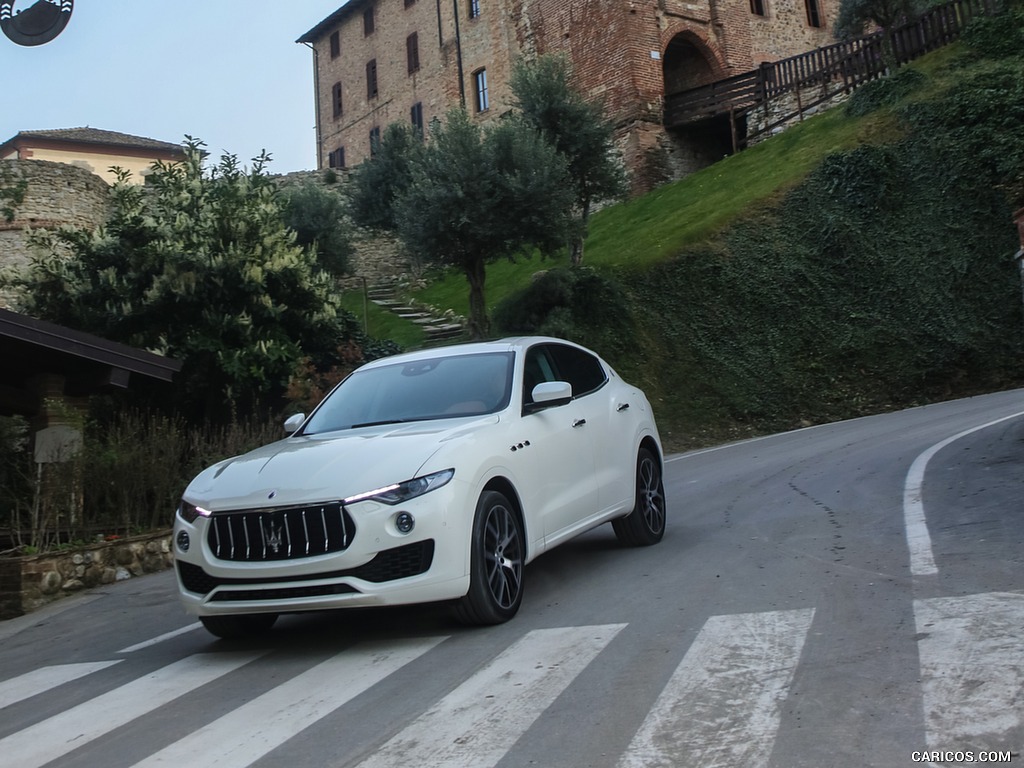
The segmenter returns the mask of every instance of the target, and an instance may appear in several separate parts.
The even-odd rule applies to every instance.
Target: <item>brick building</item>
[[[568,54],[578,87],[591,96],[602,100],[617,129],[618,143],[638,190],[691,171],[718,159],[731,149],[729,128],[711,121],[683,131],[667,131],[662,122],[663,95],[752,70],[764,62],[795,55],[832,42],[831,30],[840,0],[496,0],[350,0],[297,40],[313,48],[317,109],[318,156],[321,167],[356,166],[369,155],[372,141],[388,123],[408,121],[422,127],[460,103],[481,120],[494,119],[510,109],[510,71],[517,57],[551,53]]]

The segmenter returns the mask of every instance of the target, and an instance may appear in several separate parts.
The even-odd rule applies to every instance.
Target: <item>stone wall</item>
[[[30,251],[27,234],[33,229],[53,229],[65,225],[93,228],[105,222],[110,210],[109,186],[98,176],[77,166],[42,160],[13,160],[3,160],[3,173],[0,177],[0,184],[11,185],[23,179],[26,184],[24,199],[14,209],[14,219],[8,222],[0,216],[0,268],[19,268],[28,263]],[[12,306],[14,296],[0,294],[0,308]]]
[[[171,544],[172,532],[168,530],[152,534],[97,543],[65,551],[11,558],[0,558],[0,619],[12,618],[37,609],[49,603],[90,588],[105,585],[173,567]]]
[[[768,102],[748,115],[747,134],[751,135],[758,134],[749,141],[749,146],[753,146],[797,123],[820,112],[845,103],[849,98],[850,94],[842,89],[838,83],[829,83],[824,85],[818,85],[796,92],[787,93]],[[815,102],[820,102],[810,107],[804,106]]]

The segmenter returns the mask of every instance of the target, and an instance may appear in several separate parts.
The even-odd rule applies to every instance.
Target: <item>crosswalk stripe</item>
[[[201,622],[195,622],[159,636],[146,641],[141,642],[117,651],[120,654],[127,654],[153,646],[168,640],[193,631],[202,627]]]
[[[208,766],[227,768],[247,766],[290,738],[442,642],[446,637],[406,639],[350,648],[319,664],[140,762],[139,766],[171,765],[201,768]]]
[[[64,755],[140,716],[154,710],[188,692],[253,661],[267,651],[200,654],[183,659],[0,740],[0,752],[7,764],[21,768],[35,768]]]
[[[48,666],[23,674],[0,683],[0,709],[9,706],[22,700],[41,693],[63,684],[108,667],[119,662],[119,660],[107,661],[76,663]]]
[[[1024,715],[1019,694],[1024,688],[1024,647],[1020,642],[1021,618],[1024,614],[1024,593],[1002,592],[915,600],[915,617],[918,634],[928,748],[945,749],[963,749],[966,745],[1000,748],[1006,738],[1024,727]]]
[[[754,768],[767,765],[781,717],[781,702],[792,679],[815,611],[811,609],[711,617],[705,624],[619,762],[619,768],[650,768],[698,765],[707,768],[743,766]]]
[[[392,768],[398,765],[414,765],[418,768],[486,768],[495,765],[534,721],[617,634],[626,624],[603,625],[536,630],[530,632],[463,683],[359,765],[359,768]]]

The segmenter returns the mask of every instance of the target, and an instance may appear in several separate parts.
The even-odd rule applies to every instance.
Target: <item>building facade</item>
[[[421,128],[460,104],[482,122],[499,117],[511,108],[510,75],[516,59],[554,52],[569,57],[576,86],[591,97],[601,100],[616,129],[617,140],[637,190],[679,176],[721,158],[730,146],[720,127],[705,125],[683,132],[666,130],[661,117],[664,95],[755,69],[760,65],[829,44],[839,0],[492,0],[350,0],[297,40],[313,49],[319,163],[321,167],[352,167],[370,156],[374,139],[391,122],[409,122]]]
[[[118,167],[131,172],[130,182],[142,183],[156,160],[172,163],[184,160],[185,156],[182,146],[167,142],[116,132],[87,127],[65,129],[22,131],[0,145],[0,160],[42,160],[77,166],[97,175],[110,185],[117,179],[111,168]]]

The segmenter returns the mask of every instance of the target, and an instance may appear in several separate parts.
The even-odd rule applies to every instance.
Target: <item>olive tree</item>
[[[570,235],[569,249],[572,265],[577,266],[581,263],[590,214],[595,203],[620,197],[625,194],[627,187],[624,169],[614,145],[614,125],[605,117],[602,104],[585,98],[570,82],[571,72],[566,59],[562,56],[544,55],[532,61],[521,59],[514,68],[511,84],[517,105],[525,121],[536,128],[566,161],[569,179],[574,193],[574,226]]]
[[[366,161],[354,175],[354,201],[376,194],[389,201],[375,220],[396,232],[408,250],[425,262],[455,266],[463,272],[469,284],[469,331],[474,338],[486,338],[489,328],[485,298],[486,263],[530,254],[534,249],[545,255],[564,245],[571,223],[572,194],[563,157],[534,129],[514,114],[485,128],[477,124],[461,108],[450,111],[443,123],[435,123],[426,144],[388,144],[391,137],[407,135],[403,129],[386,132],[375,158]],[[366,223],[369,217],[357,208],[352,212],[357,223]]]
[[[911,20],[917,13],[919,3],[915,0],[841,0],[834,30],[837,37],[844,39],[858,36],[865,33],[873,25],[884,31],[889,31],[901,23]]]

